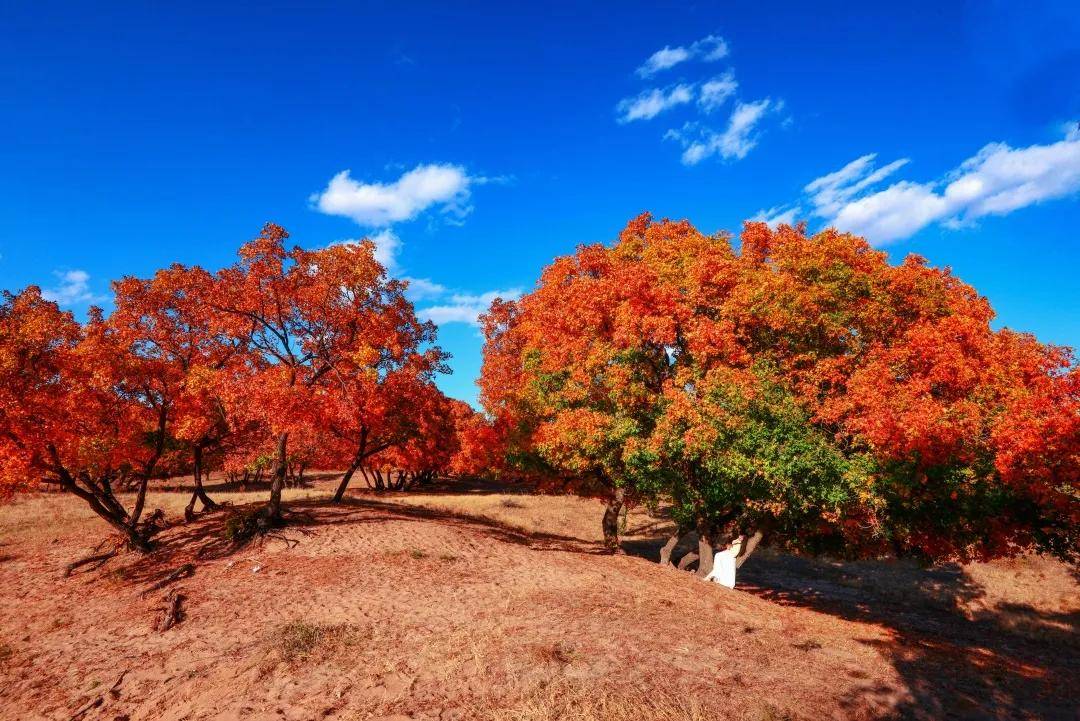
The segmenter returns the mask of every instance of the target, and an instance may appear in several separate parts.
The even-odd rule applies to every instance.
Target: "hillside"
[[[128,554],[64,578],[64,565],[90,552],[105,527],[81,505],[57,495],[27,497],[0,510],[0,717],[7,719],[490,719],[685,719],[1074,718],[1080,690],[1080,595],[1075,574],[1046,559],[924,570],[898,563],[839,564],[761,552],[745,565],[735,592],[659,566],[653,560],[666,524],[638,509],[628,515],[625,557],[601,554],[597,503],[583,499],[517,494],[512,489],[450,486],[425,494],[376,496],[357,491],[341,506],[327,504],[334,477],[328,475],[306,488],[287,490],[291,523],[282,533],[234,551],[224,539],[229,510],[170,527],[160,536],[161,550],[147,559]],[[184,619],[166,632],[153,629],[170,588],[182,593]],[[148,503],[179,519],[186,494],[159,487]],[[232,491],[211,483],[211,493],[237,508],[265,495]],[[194,575],[144,595],[143,591],[186,563],[194,563]]]

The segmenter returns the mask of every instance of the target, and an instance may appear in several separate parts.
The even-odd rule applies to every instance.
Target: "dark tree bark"
[[[354,458],[352,463],[346,471],[342,478],[332,499],[334,503],[338,503],[342,501],[344,494],[347,489],[352,478],[356,471],[360,468],[362,461],[362,454],[358,453]]]
[[[76,570],[88,565],[93,565],[94,569],[98,568],[110,559],[117,555],[119,549],[114,549],[103,553],[97,553],[80,559],[68,564],[65,568],[64,576],[69,577]]]
[[[125,537],[129,547],[144,552],[149,552],[152,548],[149,539],[150,534],[138,526],[138,522],[144,502],[148,480],[145,476],[141,479],[139,498],[137,502],[138,516],[134,513],[128,514],[115,497],[107,477],[101,479],[96,483],[88,477],[80,476],[81,480],[77,480],[64,466],[56,449],[50,446],[48,449],[57,481],[62,488],[86,502],[95,513]]]
[[[607,501],[602,521],[602,528],[604,540],[604,546],[613,553],[620,553],[619,538],[619,516],[624,504],[625,493],[623,487],[615,487]]]
[[[285,484],[287,469],[287,454],[288,432],[279,434],[278,439],[274,471],[271,483],[270,498],[264,511],[263,520],[270,525],[279,524],[282,518],[281,505],[282,490]]]
[[[714,545],[713,530],[711,526],[704,522],[698,522],[698,564],[697,575],[700,577],[705,577],[712,571],[714,558]]]
[[[163,632],[168,630],[183,620],[184,614],[182,603],[185,597],[178,589],[172,589],[165,597],[165,606],[161,617],[155,625],[156,630]]]
[[[699,557],[697,553],[692,551],[684,555],[680,560],[677,566],[678,570],[685,570],[693,563],[699,560]]]
[[[672,566],[671,560],[671,555],[678,543],[687,532],[687,530],[681,526],[678,526],[668,540],[660,550],[660,557],[659,561],[661,566]]]
[[[194,519],[194,511],[197,500],[202,502],[204,510],[213,510],[217,508],[217,504],[208,496],[203,487],[203,471],[202,466],[203,448],[200,446],[195,446],[193,453],[193,471],[194,487],[191,498],[185,510],[185,520],[190,521]]]
[[[762,530],[757,530],[746,540],[736,561],[736,569],[740,568],[743,564],[758,546],[764,536]]]

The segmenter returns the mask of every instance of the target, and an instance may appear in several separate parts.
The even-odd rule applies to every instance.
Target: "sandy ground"
[[[1045,559],[923,570],[897,563],[840,564],[761,552],[744,566],[736,592],[700,581],[686,573],[659,567],[653,560],[666,524],[640,510],[628,515],[627,556],[601,554],[597,501],[525,495],[487,487],[450,487],[435,493],[383,496],[356,492],[339,507],[326,503],[332,478],[287,492],[292,524],[277,536],[234,550],[223,539],[228,515],[264,494],[215,492],[234,507],[164,531],[159,552],[147,558],[128,554],[65,579],[64,564],[91,551],[105,528],[72,498],[39,495],[0,509],[0,719],[266,719],[580,719],[1076,719],[1080,692],[1080,598],[1075,571]],[[183,595],[184,620],[168,631],[155,631],[166,590],[142,591],[189,561],[195,574],[170,585]],[[160,488],[149,501],[175,520],[187,498]]]

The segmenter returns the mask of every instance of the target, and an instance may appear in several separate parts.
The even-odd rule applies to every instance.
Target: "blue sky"
[[[216,268],[232,262],[236,247],[272,219],[307,247],[372,235],[396,273],[414,279],[420,313],[439,321],[441,343],[454,354],[454,375],[441,383],[450,394],[473,401],[482,345],[472,319],[492,294],[528,290],[547,261],[581,243],[612,240],[625,221],[647,209],[659,217],[688,218],[704,231],[737,230],[745,218],[804,219],[815,229],[831,223],[864,233],[896,260],[913,251],[949,267],[991,299],[1002,325],[1033,332],[1043,341],[1080,346],[1080,80],[1080,14],[1073,3],[915,2],[880,8],[833,2],[612,3],[607,9],[549,2],[531,6],[431,3],[130,3],[8,2],[0,29],[0,288],[39,283],[76,312],[108,298],[108,280],[127,274],[146,275],[174,261]]]

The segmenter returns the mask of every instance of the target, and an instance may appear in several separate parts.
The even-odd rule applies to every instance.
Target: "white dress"
[[[712,570],[703,580],[717,583],[733,589],[735,585],[736,575],[736,561],[741,549],[742,541],[741,536],[728,548],[715,553]]]

